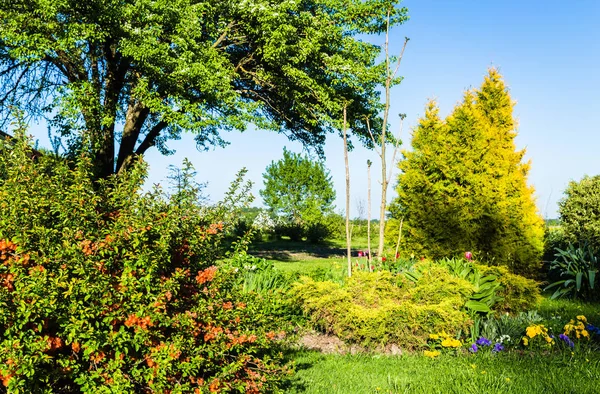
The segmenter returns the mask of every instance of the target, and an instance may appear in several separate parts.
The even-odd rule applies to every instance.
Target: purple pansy
[[[565,334],[561,334],[560,333],[559,338],[566,343],[569,347],[574,348],[574,344],[572,340]]]

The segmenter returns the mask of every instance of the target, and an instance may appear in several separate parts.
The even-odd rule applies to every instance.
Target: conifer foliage
[[[435,258],[445,257],[472,251],[483,261],[493,264],[507,265],[514,271],[526,274],[533,273],[540,259],[543,247],[543,222],[536,209],[532,187],[527,185],[529,162],[523,162],[524,150],[517,150],[515,145],[516,123],[513,117],[514,103],[502,78],[496,69],[490,69],[481,87],[465,92],[463,100],[445,120],[440,117],[437,105],[433,100],[427,104],[426,111],[413,132],[412,151],[403,152],[405,158],[399,165],[401,171],[397,188],[398,197],[390,209],[394,218],[403,218],[406,235],[403,241],[403,250]]]

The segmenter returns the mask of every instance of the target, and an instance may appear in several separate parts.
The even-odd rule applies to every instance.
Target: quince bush
[[[282,363],[279,350],[290,327],[280,319],[268,315],[263,304],[269,301],[239,290],[233,269],[217,262],[223,258],[226,249],[222,242],[235,213],[236,201],[248,191],[239,177],[224,202],[210,208],[199,205],[198,191],[190,180],[190,166],[183,171],[179,189],[169,197],[158,188],[146,194],[139,192],[145,176],[145,166],[140,162],[128,173],[103,181],[93,181],[91,160],[83,154],[74,164],[49,154],[36,158],[23,137],[15,143],[0,142],[0,380],[6,390],[13,393],[58,392],[131,392],[192,393],[219,392],[276,392],[288,368]]]

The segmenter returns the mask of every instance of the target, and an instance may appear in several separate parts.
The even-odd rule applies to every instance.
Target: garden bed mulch
[[[333,335],[329,335],[316,332],[308,332],[301,336],[298,341],[298,345],[309,350],[315,350],[325,354],[344,354],[375,353],[391,355],[398,355],[402,354],[402,350],[397,345],[393,344],[378,348],[373,351],[369,351],[363,347],[353,344],[347,344],[337,337]]]

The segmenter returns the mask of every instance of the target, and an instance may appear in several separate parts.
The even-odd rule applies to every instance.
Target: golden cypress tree
[[[516,123],[513,117],[514,104],[502,78],[496,69],[490,69],[481,87],[465,93],[463,100],[445,120],[441,119],[435,102],[429,102],[425,114],[413,132],[412,151],[404,152],[405,159],[399,163],[401,171],[398,182],[398,197],[391,207],[393,217],[404,219],[405,233],[403,251],[436,258],[462,254],[466,251],[475,252],[481,260],[489,263],[506,265],[519,273],[532,274],[539,263],[543,247],[543,222],[537,211],[533,195],[533,188],[527,185],[529,163],[523,162],[524,150],[517,151],[514,141],[516,134]]]

